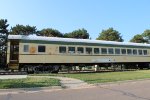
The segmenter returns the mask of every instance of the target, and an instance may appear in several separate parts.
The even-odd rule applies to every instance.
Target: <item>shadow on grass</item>
[[[7,84],[3,85],[4,90],[5,89],[16,88],[32,88],[39,87],[43,87],[52,86],[50,85],[44,85],[40,84],[26,83],[9,83],[11,84]]]
[[[84,80],[85,82],[93,84],[91,83],[104,83],[111,82],[122,81],[120,80],[119,80],[115,79],[117,80],[113,79],[115,80],[107,79],[93,79],[89,80]]]
[[[29,78],[25,79],[19,79],[11,80],[13,79],[8,80],[10,79],[6,80],[0,80],[0,89],[5,89],[20,88],[35,88],[36,87],[37,88],[44,87],[59,86],[60,86],[60,81],[56,79],[44,78]]]

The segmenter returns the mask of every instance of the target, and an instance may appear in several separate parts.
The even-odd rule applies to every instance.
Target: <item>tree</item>
[[[139,43],[143,43],[147,42],[143,37],[142,35],[138,34],[134,36],[130,41],[131,42]]]
[[[143,38],[148,42],[149,42],[150,38],[150,30],[148,29],[146,30],[142,33]]]
[[[43,36],[52,37],[63,37],[63,34],[57,30],[56,29],[48,28],[46,29],[41,29],[43,30],[39,31],[39,35]]]
[[[120,33],[112,28],[110,28],[106,30],[102,30],[101,34],[100,32],[98,39],[97,37],[97,40],[102,40],[111,41],[115,41],[122,42],[123,40],[121,35],[120,37]]]
[[[64,34],[64,37],[67,38],[71,38],[84,39],[89,39],[89,33],[87,31],[87,29],[86,31],[83,27],[82,29],[74,30],[73,32]]]
[[[1,19],[0,22],[0,67],[3,66],[7,65],[6,64],[6,60],[7,46],[8,33],[9,34],[7,27],[10,25],[8,23],[7,25],[7,20],[5,19]]]
[[[35,26],[31,26],[27,25],[26,26],[17,24],[16,26],[12,27],[11,28],[10,34],[17,35],[27,35],[36,33],[36,27]]]

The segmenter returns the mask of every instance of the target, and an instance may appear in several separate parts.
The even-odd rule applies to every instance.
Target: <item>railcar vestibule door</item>
[[[17,40],[11,40],[10,43],[10,63],[11,61],[14,62],[12,61],[18,62],[19,56],[19,41]]]

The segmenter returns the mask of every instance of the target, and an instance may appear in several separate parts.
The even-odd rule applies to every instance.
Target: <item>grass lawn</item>
[[[99,83],[110,82],[121,81],[128,80],[132,80],[141,79],[150,78],[150,70],[142,70],[140,71],[132,71],[118,72],[114,72],[98,73],[86,73],[70,74],[38,74],[40,75],[44,75],[48,76],[46,75],[55,76],[61,76],[75,78],[82,80],[89,83]]]
[[[37,77],[39,78],[33,78],[19,79],[10,79],[0,80],[0,87],[1,89],[16,88],[28,88],[39,87],[43,87],[56,86],[60,86],[60,83],[58,79],[46,78],[41,78]]]

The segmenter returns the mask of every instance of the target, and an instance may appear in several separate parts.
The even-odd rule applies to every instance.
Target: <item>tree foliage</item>
[[[39,35],[43,36],[52,37],[63,37],[63,34],[57,30],[56,29],[48,28],[46,29],[42,29],[39,33]]]
[[[148,29],[146,30],[142,33],[143,38],[148,42],[149,39],[150,41],[150,30]]]
[[[75,30],[72,32],[64,34],[64,37],[67,38],[71,38],[84,39],[89,39],[89,34],[86,29],[82,28],[82,29]]]
[[[26,25],[27,26],[17,24],[16,26],[12,27],[11,28],[10,34],[17,35],[27,35],[36,33],[36,26],[32,26]]]
[[[147,42],[143,37],[141,34],[138,34],[134,36],[130,41],[131,42],[139,43],[143,43]]]
[[[7,44],[8,35],[9,33],[7,28],[9,25],[8,23],[7,25],[7,20],[5,19],[1,19],[0,22],[0,66],[2,66],[6,65],[6,58]]]
[[[121,34],[117,31],[112,28],[108,28],[110,29],[102,30],[102,31],[99,35],[97,39],[98,40],[102,40],[111,41],[115,41],[122,42],[123,40]]]

